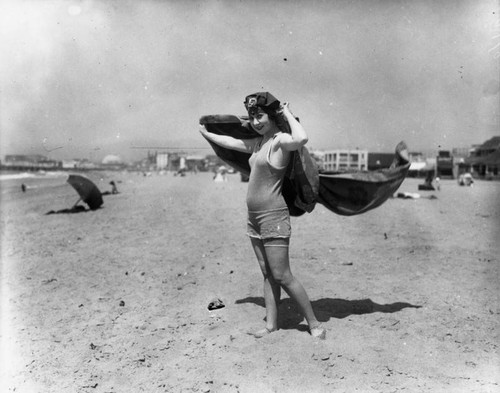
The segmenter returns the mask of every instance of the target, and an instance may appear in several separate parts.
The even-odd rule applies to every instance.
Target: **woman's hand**
[[[208,132],[206,129],[205,125],[200,124],[199,127],[199,131],[203,136],[207,136]]]
[[[280,111],[286,116],[292,116],[293,118],[293,115],[290,110],[289,107],[289,103],[287,102],[283,102],[280,107]]]
[[[281,135],[280,139],[280,143],[281,147],[285,150],[291,151],[298,150],[302,146],[306,144],[308,140],[308,137],[302,125],[298,121],[296,117],[290,111],[288,102],[284,102],[280,108],[283,115],[286,119],[289,125],[291,130],[291,134],[285,134]]]
[[[215,134],[210,133],[206,128],[205,125],[200,124],[199,127],[199,131],[202,136],[206,139],[211,141],[215,140],[214,139]]]

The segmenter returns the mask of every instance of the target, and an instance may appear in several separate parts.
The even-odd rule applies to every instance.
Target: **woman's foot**
[[[266,328],[255,332],[248,332],[247,334],[254,336],[256,338],[261,338],[266,336],[277,330],[278,329],[270,329]]]
[[[326,331],[321,324],[319,324],[315,326],[310,328],[310,333],[312,337],[317,338],[322,340],[326,339]]]

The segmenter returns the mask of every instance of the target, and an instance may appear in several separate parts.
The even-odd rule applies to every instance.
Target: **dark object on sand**
[[[434,171],[428,171],[427,174],[426,178],[423,184],[418,185],[418,190],[421,190],[434,191],[435,189],[432,183],[434,176]]]
[[[221,299],[215,299],[211,301],[208,306],[208,310],[214,310],[222,308],[226,307],[225,306]]]
[[[63,209],[56,211],[52,210],[46,213],[46,215],[55,214],[64,214],[79,213],[89,211],[83,206],[75,204],[72,208]]]
[[[296,216],[312,211],[316,202],[320,203],[336,214],[350,216],[364,213],[381,205],[394,194],[404,180],[410,167],[407,148],[403,141],[397,145],[393,163],[390,168],[370,171],[327,173],[318,173],[307,154],[294,154],[284,179],[283,194],[291,215]],[[250,126],[247,118],[230,115],[207,115],[200,118],[200,124],[204,125],[208,131],[221,135],[228,135],[238,139],[250,139],[259,136]],[[250,154],[228,149],[208,141],[218,157],[238,171],[247,176],[250,172],[248,161]],[[315,176],[319,184],[316,190]],[[297,204],[298,198],[302,204]],[[303,180],[308,179],[309,184]]]
[[[420,194],[416,193],[402,192],[400,192],[396,194],[397,198],[406,199],[420,199],[420,198],[433,200],[438,199],[437,196],[433,195],[425,196],[421,196]]]
[[[76,190],[80,197],[80,199],[76,202],[74,206],[76,206],[81,199],[88,205],[91,210],[95,210],[99,208],[103,203],[101,192],[93,182],[87,178],[79,175],[69,175],[67,182]]]
[[[426,183],[418,185],[418,190],[431,191],[435,191],[435,189],[433,185],[431,184],[427,184]]]

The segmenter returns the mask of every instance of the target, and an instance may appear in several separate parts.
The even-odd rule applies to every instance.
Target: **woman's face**
[[[263,111],[260,108],[257,113],[251,114],[249,116],[250,123],[252,127],[255,131],[261,135],[265,135],[265,134],[273,129],[273,123],[268,114]]]

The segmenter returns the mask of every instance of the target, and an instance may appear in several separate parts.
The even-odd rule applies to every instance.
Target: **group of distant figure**
[[[474,182],[472,175],[469,173],[464,173],[459,176],[457,180],[458,180],[458,184],[461,186],[467,186],[472,187]]]
[[[441,181],[440,177],[434,177],[432,172],[429,173],[431,174],[427,176],[423,184],[418,184],[418,190],[431,191],[440,191],[441,187]],[[474,183],[473,179],[472,174],[467,172],[459,175],[457,181],[459,186],[465,186],[472,187]],[[419,193],[402,192],[398,192],[395,197],[406,199],[418,199],[422,197]],[[437,199],[436,195],[431,195],[423,198],[432,199]]]
[[[114,181],[110,181],[110,183],[109,183],[112,187],[111,191],[106,191],[101,194],[103,195],[118,194],[119,192],[117,188],[116,183]]]
[[[431,175],[426,178],[423,184],[420,184],[418,187],[419,190],[427,190],[433,191],[435,190],[440,191],[441,185],[441,181],[440,177],[434,177],[431,171]],[[474,178],[473,180],[472,174],[467,172],[459,175],[457,181],[459,186],[467,186],[472,187],[474,183]],[[433,180],[435,185],[432,184]]]
[[[79,200],[75,205],[70,208],[61,209],[56,211],[57,210],[50,210],[50,211],[46,213],[46,215],[57,214],[66,214],[86,212],[89,211],[83,206],[78,204]],[[118,189],[115,182],[113,181],[108,182],[111,186],[111,191],[106,191],[101,193],[101,195],[114,195],[119,193]],[[24,192],[26,191],[26,187],[23,183],[22,186],[22,191]]]
[[[226,167],[224,166],[219,166],[215,172],[213,179],[216,182],[227,182],[227,175],[228,171]]]

